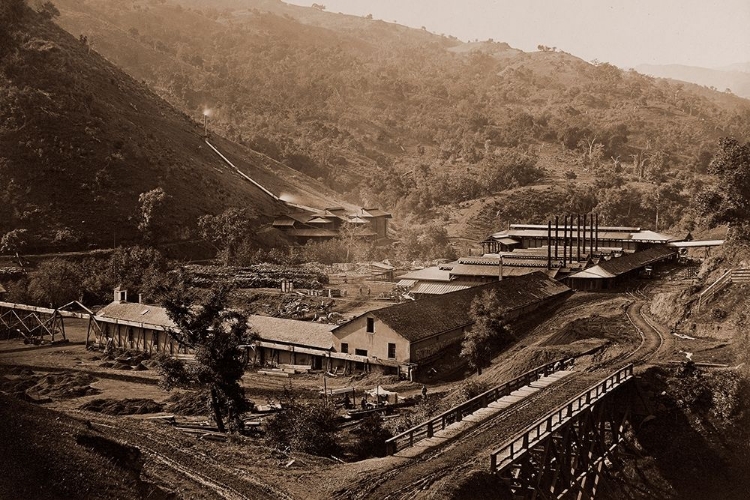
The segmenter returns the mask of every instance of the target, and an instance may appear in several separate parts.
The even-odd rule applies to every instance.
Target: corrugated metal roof
[[[401,279],[397,284],[397,286],[409,288],[413,287],[417,282],[418,284],[418,280],[405,279]]]
[[[472,285],[467,284],[439,283],[419,282],[410,290],[410,293],[417,294],[422,294],[437,295],[449,293],[470,288]],[[476,283],[472,286],[476,286]]]
[[[251,315],[248,320],[251,327],[263,340],[324,349],[331,349],[333,345],[333,339],[331,333],[335,325],[255,315]]]
[[[175,328],[175,324],[168,316],[165,308],[158,306],[128,302],[112,302],[99,311],[96,315],[96,319],[104,322],[127,321],[166,328]]]
[[[549,278],[542,271],[526,275],[510,278],[445,294],[428,296],[419,300],[407,302],[372,311],[366,314],[376,317],[400,335],[412,342],[418,341],[445,332],[452,331],[471,325],[472,321],[469,314],[472,301],[485,291],[497,295],[501,307],[500,314],[504,314],[554,296],[569,292],[569,287]]]

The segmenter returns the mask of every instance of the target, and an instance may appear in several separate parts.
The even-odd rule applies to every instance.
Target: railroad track
[[[162,435],[173,430],[168,428],[154,432],[154,429],[143,430],[143,422],[112,418],[79,410],[73,411],[89,421],[95,429],[101,427],[102,434],[132,445],[138,447],[147,458],[177,473],[173,484],[179,484],[188,479],[201,489],[203,495],[229,500],[253,500],[262,498],[292,500],[291,496],[268,485],[252,479],[247,472],[236,468],[228,463],[221,463],[206,454],[195,450],[190,446],[180,446],[182,437],[176,438],[170,435]]]

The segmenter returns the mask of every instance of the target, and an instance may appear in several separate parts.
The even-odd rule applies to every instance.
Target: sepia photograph
[[[746,0],[312,0],[0,0],[0,500],[655,500],[746,500],[750,489],[750,3]]]

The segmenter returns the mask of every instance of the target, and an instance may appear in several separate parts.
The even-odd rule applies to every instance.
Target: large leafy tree
[[[196,290],[183,285],[175,287],[164,303],[167,313],[176,326],[170,333],[180,344],[193,350],[198,365],[186,365],[175,359],[164,359],[161,364],[162,384],[168,389],[178,386],[199,385],[209,392],[211,409],[218,428],[221,432],[226,432],[224,417],[228,420],[230,430],[235,431],[242,427],[241,414],[248,409],[240,381],[244,371],[244,354],[240,347],[253,341],[255,336],[248,326],[246,314],[227,309],[227,304],[231,288],[225,284],[218,284],[211,289],[205,297],[200,297]]]
[[[718,177],[718,183],[716,187],[705,190],[698,195],[697,202],[699,208],[708,219],[711,224],[727,223],[731,226],[747,227],[750,223],[750,143],[742,144],[734,138],[724,138],[719,143],[719,148],[709,166],[709,173]],[[733,234],[744,234],[744,231],[740,231]]]
[[[467,360],[469,366],[481,375],[483,368],[489,366],[494,352],[506,339],[505,334],[509,331],[499,312],[501,304],[496,294],[487,291],[473,300],[471,305],[470,316],[474,322],[472,327],[463,340],[460,356]]]
[[[254,227],[256,227],[257,214],[252,210],[244,208],[231,208],[218,215],[206,215],[199,218],[198,223],[202,238],[213,245],[218,250],[220,258],[227,266],[233,262],[241,245],[248,243],[254,233]]]

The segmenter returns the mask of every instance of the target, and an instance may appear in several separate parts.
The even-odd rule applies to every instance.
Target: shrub
[[[310,404],[302,404],[292,401],[268,423],[267,434],[270,442],[275,445],[287,446],[291,449],[321,456],[328,456],[339,453],[339,447],[336,437],[336,413],[333,406],[322,402],[318,402]]]
[[[381,457],[386,455],[386,440],[394,436],[389,430],[383,427],[383,420],[379,414],[372,414],[364,419],[358,431],[358,438],[355,443],[354,448],[355,455],[360,459],[364,459],[372,456]]]

